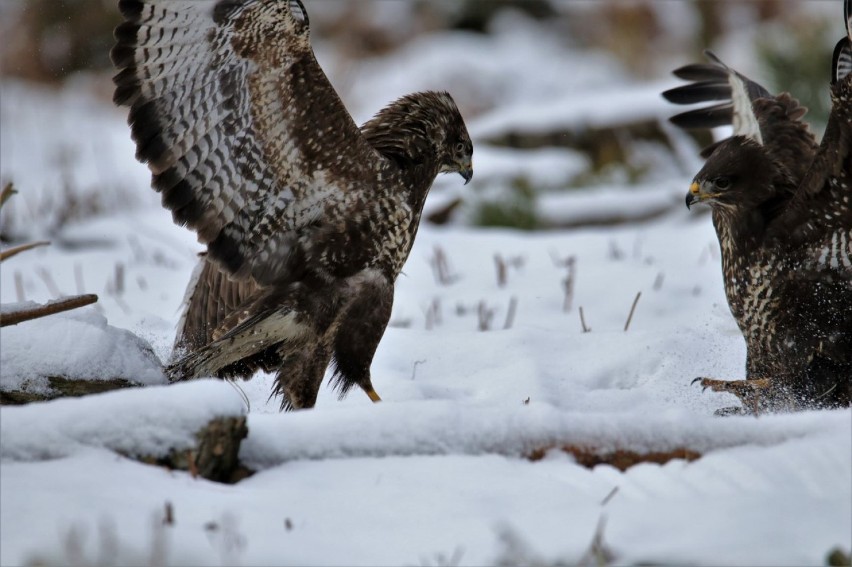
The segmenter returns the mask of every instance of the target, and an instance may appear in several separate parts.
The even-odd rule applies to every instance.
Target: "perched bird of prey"
[[[438,172],[457,172],[468,182],[472,175],[472,143],[456,104],[447,92],[422,92],[401,97],[358,128],[314,57],[309,39],[309,16],[300,0],[121,0],[119,6],[125,20],[115,31],[117,43],[110,54],[116,68],[114,102],[130,108],[129,121],[139,160],[147,163],[153,175],[152,184],[177,223],[190,227],[207,248],[190,286],[177,343],[183,354],[167,369],[174,380],[211,376],[248,378],[259,368],[277,373],[273,394],[280,394],[282,409],[313,407],[328,364],[334,363],[336,385],[342,395],[357,384],[376,402],[379,398],[371,383],[370,365],[391,313],[394,283],[411,249],[427,194]]]
[[[669,101],[680,104],[722,100],[718,105],[685,112],[670,119],[683,128],[706,128],[732,124],[734,135],[704,150],[705,164],[695,177],[686,196],[686,204],[709,204],[721,251],[726,299],[747,344],[746,380],[699,379],[704,387],[736,394],[749,412],[848,406],[852,387],[852,156],[852,37],[848,0],[846,6],[847,35],[837,45],[831,71],[832,109],[822,141],[819,146],[801,118],[807,112],[788,92],[773,96],[764,88],[730,68],[707,51],[711,63],[688,65],[673,72],[677,76],[692,83],[662,93]]]

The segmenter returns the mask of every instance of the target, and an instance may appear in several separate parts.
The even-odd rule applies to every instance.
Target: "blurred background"
[[[841,31],[841,1],[756,1],[379,0],[306,0],[317,57],[359,124],[392,99],[419,89],[450,90],[466,119],[476,146],[474,183],[463,189],[457,179],[439,179],[426,207],[427,222],[540,230],[651,221],[680,211],[685,184],[700,165],[696,152],[709,138],[693,138],[671,128],[665,119],[679,110],[665,103],[658,92],[678,84],[669,71],[683,64],[701,60],[703,48],[712,48],[724,61],[774,91],[789,90],[811,109],[808,118],[819,136],[829,105],[827,89],[832,48]],[[148,170],[135,162],[123,110],[112,107],[109,56],[113,29],[120,20],[116,0],[2,0],[0,8],[0,182],[14,182],[20,194],[1,211],[0,238],[6,242],[42,237],[60,239],[69,223],[131,207],[156,205],[159,197],[148,188]]]

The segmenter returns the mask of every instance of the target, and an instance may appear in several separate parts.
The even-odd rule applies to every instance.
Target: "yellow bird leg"
[[[380,402],[381,400],[380,396],[377,393],[373,388],[368,388],[370,389],[365,389],[365,391],[368,396],[374,403],[376,402]]]

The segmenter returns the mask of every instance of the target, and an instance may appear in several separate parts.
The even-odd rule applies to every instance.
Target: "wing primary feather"
[[[716,81],[701,81],[667,90],[662,93],[663,97],[670,102],[677,104],[691,104],[721,100],[729,100],[731,96],[731,88],[725,84],[722,84]]]
[[[733,109],[730,103],[726,104],[696,109],[678,114],[670,118],[670,122],[679,127],[687,129],[702,129],[730,125],[732,121]]]

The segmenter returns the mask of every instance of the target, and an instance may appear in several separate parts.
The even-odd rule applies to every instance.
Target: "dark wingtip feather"
[[[135,64],[135,51],[134,46],[124,43],[118,43],[110,50],[110,58],[114,66],[119,69],[125,68]]]
[[[675,76],[683,80],[692,81],[707,81],[711,80],[722,81],[727,81],[728,71],[723,67],[719,67],[718,65],[702,63],[695,63],[682,66],[676,69],[672,72]]]
[[[711,101],[724,100],[729,100],[731,96],[731,88],[725,83],[720,83],[716,81],[702,81],[691,84],[673,88],[663,92],[662,95],[666,100],[675,104],[692,104]]]
[[[118,44],[129,45],[135,45],[137,42],[137,36],[140,26],[138,23],[126,21],[118,25],[114,30],[113,34],[114,38]]]
[[[123,69],[113,77],[113,82],[116,88],[113,94],[113,102],[118,106],[131,106],[135,103],[140,91],[140,84],[136,75],[138,71],[134,65]]]
[[[728,104],[714,106],[692,110],[675,115],[670,118],[670,122],[679,127],[686,129],[695,129],[712,128],[721,126],[730,125],[732,121],[732,106]]]
[[[146,101],[139,104],[134,104],[127,119],[130,124],[130,130],[131,136],[136,144],[136,158],[140,161],[155,163],[160,160],[169,149],[161,137],[162,128],[160,124],[160,118],[155,101]]]
[[[118,7],[120,12],[125,19],[129,21],[136,22],[140,20],[144,6],[144,2],[141,0],[119,0]]]

